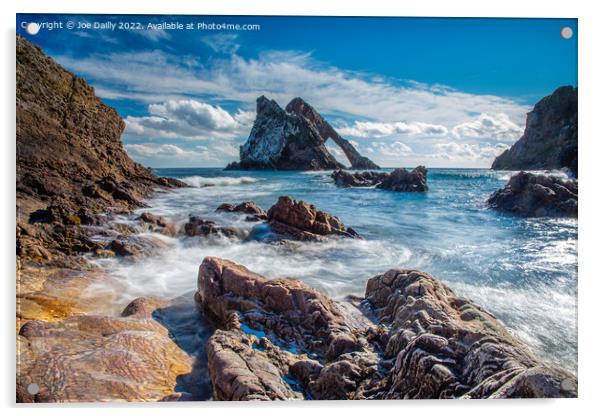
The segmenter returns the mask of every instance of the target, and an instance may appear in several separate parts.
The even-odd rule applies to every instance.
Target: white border
[[[495,2],[463,0],[426,0],[407,2],[372,0],[360,2],[349,0],[162,0],[91,0],[76,2],[65,0],[23,0],[12,4],[2,3],[2,36],[1,93],[3,108],[0,124],[3,129],[2,142],[2,201],[0,205],[3,235],[1,248],[5,302],[4,308],[2,354],[4,361],[0,391],[10,413],[82,414],[81,406],[46,406],[34,408],[14,405],[14,303],[15,219],[14,196],[15,163],[14,56],[15,13],[69,12],[74,13],[289,15],[380,16],[550,17],[579,17],[580,180],[581,184],[579,229],[579,400],[532,400],[463,402],[455,401],[386,402],[374,403],[328,402],[268,404],[181,403],[156,405],[133,404],[129,405],[85,405],[85,413],[105,415],[108,410],[116,415],[129,415],[133,410],[153,414],[168,412],[197,415],[201,412],[225,414],[300,414],[325,410],[332,413],[338,407],[345,414],[364,414],[375,411],[383,414],[407,412],[423,413],[507,415],[511,413],[540,413],[565,415],[598,412],[602,386],[600,362],[601,327],[598,309],[602,276],[600,272],[600,205],[599,158],[602,153],[599,123],[602,99],[600,78],[602,74],[600,51],[602,17],[594,1],[552,1],[500,0]]]

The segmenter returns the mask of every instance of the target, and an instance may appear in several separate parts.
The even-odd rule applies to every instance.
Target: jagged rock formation
[[[578,217],[578,180],[562,179],[557,177],[545,175],[538,175],[524,172],[520,172],[511,177],[505,187],[494,192],[488,199],[488,204],[495,209],[531,217]]]
[[[548,367],[533,356],[525,345],[513,336],[490,314],[471,302],[455,295],[451,290],[428,274],[412,270],[392,270],[369,279],[361,309],[377,323],[368,319],[354,306],[346,302],[335,302],[299,281],[290,279],[269,280],[229,261],[207,257],[200,266],[198,280],[198,299],[209,318],[219,327],[207,344],[210,373],[216,400],[278,400],[308,398],[317,399],[392,399],[576,397],[576,379],[564,371]]]
[[[268,222],[271,228],[276,232],[286,236],[295,240],[308,241],[320,241],[329,236],[335,236],[355,238],[359,238],[359,235],[351,228],[344,225],[338,218],[323,211],[319,211],[315,206],[299,200],[295,200],[287,196],[281,196],[275,205],[270,208],[267,213]]]
[[[184,186],[179,181],[157,177],[148,169],[130,159],[124,149],[120,140],[125,124],[114,109],[104,104],[85,81],[61,67],[30,42],[18,36],[16,48],[16,167],[17,220],[19,239],[19,255],[43,259],[53,252],[72,253],[90,250],[91,246],[77,225],[91,225],[99,219],[96,214],[114,211],[127,211],[142,205],[141,200],[157,187]],[[69,238],[60,238],[68,234]]]
[[[350,143],[338,135],[330,125],[310,106],[299,98],[294,98],[284,111],[274,100],[270,100],[261,95],[257,100],[257,115],[252,130],[246,143],[240,147],[240,162],[234,162],[228,165],[225,169],[308,170],[322,170],[344,168],[329,152],[324,144],[329,137],[344,151],[352,164],[352,168],[361,169],[379,167],[368,159],[360,155]]]
[[[298,97],[292,100],[286,107],[287,112],[302,116],[314,126],[324,141],[331,138],[344,153],[351,164],[351,169],[379,169],[379,166],[366,157],[362,156],[349,141],[341,137],[327,121],[311,106],[302,99]]]
[[[331,176],[334,180],[335,184],[340,187],[368,187],[375,186],[376,188],[390,190],[400,192],[426,192],[428,189],[426,177],[427,171],[424,166],[419,166],[410,172],[403,168],[399,168],[390,173],[369,171],[363,172],[350,173],[340,169],[333,172]]]
[[[491,169],[499,170],[529,170],[569,168],[576,178],[578,167],[578,89],[569,85],[559,88],[552,94],[539,101],[527,115],[526,127],[523,136],[509,149],[505,151],[495,159]]]

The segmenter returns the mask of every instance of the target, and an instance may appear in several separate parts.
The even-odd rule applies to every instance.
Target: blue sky
[[[98,95],[124,118],[127,126],[123,141],[131,157],[147,165],[157,167],[189,167],[222,166],[238,157],[238,146],[247,139],[254,117],[255,98],[262,94],[274,99],[283,107],[294,97],[301,96],[318,110],[364,154],[384,166],[410,166],[489,167],[493,158],[521,136],[526,114],[535,102],[561,85],[577,85],[577,21],[573,19],[477,19],[407,18],[145,16],[69,15],[17,15],[17,31],[43,48],[49,55],[93,85]],[[67,22],[140,23],[141,30],[66,28]],[[259,24],[261,30],[197,30],[200,23]],[[51,22],[63,22],[63,29],[43,29],[35,36],[24,33],[22,22]],[[195,30],[148,29],[148,23],[191,23]],[[567,40],[560,36],[561,28],[572,27],[575,36]],[[328,146],[338,159],[347,162],[336,148]]]

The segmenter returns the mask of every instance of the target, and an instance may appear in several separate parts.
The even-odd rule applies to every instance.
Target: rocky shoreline
[[[576,397],[577,381],[573,375],[547,365],[487,311],[458,295],[434,277],[417,270],[395,269],[367,278],[365,296],[336,301],[298,280],[282,277],[270,280],[226,259],[213,257],[199,258],[198,286],[174,300],[144,297],[129,300],[125,308],[115,300],[123,283],[89,260],[116,256],[131,262],[166,250],[164,236],[197,239],[226,238],[270,244],[319,244],[326,241],[363,238],[338,218],[305,201],[282,196],[266,211],[251,201],[218,205],[217,211],[240,216],[269,230],[269,235],[255,235],[246,230],[193,214],[183,225],[149,212],[134,214],[151,194],[185,186],[175,179],[160,178],[128,157],[120,140],[125,125],[117,113],[94,96],[94,89],[44,55],[40,49],[18,36],[17,41],[17,334],[17,402],[58,402],[232,400],[473,398],[531,397]],[[355,168],[379,168],[354,152],[306,102],[294,99],[284,111],[265,98],[257,106],[283,117],[266,123],[293,123],[314,140],[307,151],[313,154],[329,138],[339,142]],[[390,174],[334,172],[343,181],[370,183],[396,191],[426,192],[426,169],[420,166],[411,172],[399,169]],[[558,194],[563,194],[557,183],[540,183]],[[319,153],[332,169],[342,167]],[[288,169],[290,160],[279,160],[279,168]],[[259,138],[262,123],[256,121],[255,136]],[[31,385],[37,385],[39,392],[30,394]],[[127,222],[114,221],[120,215],[128,218]]]

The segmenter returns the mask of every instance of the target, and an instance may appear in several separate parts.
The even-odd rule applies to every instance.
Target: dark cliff
[[[94,89],[83,80],[60,66],[33,44],[18,35],[16,43],[16,192],[18,233],[20,237],[39,236],[41,229],[33,229],[32,225],[46,224],[50,227],[93,223],[97,214],[115,211],[125,212],[142,205],[141,200],[158,187],[182,186],[177,180],[156,177],[150,170],[128,158],[120,138],[126,125],[114,109],[104,104],[95,94]],[[46,247],[61,245],[60,236],[52,234],[49,227],[45,231]],[[19,237],[17,247],[24,241]]]
[[[524,134],[513,146],[495,159],[491,169],[502,170],[527,170],[568,168],[576,177],[578,165],[578,89],[571,86],[565,86],[559,88],[552,94],[540,100],[528,114]]]

